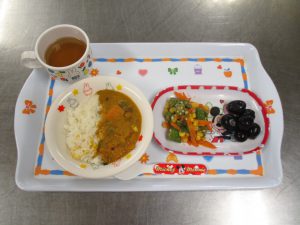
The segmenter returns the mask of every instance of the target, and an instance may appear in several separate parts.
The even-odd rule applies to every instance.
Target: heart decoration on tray
[[[139,71],[139,75],[143,76],[147,75],[148,71],[147,69],[139,69],[138,73]]]

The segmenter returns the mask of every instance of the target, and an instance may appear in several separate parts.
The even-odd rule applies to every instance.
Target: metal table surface
[[[0,121],[1,125],[0,140],[0,224],[110,224],[174,224],[182,225],[207,224],[261,224],[265,225],[300,224],[300,153],[299,149],[300,105],[300,77],[300,0],[276,0],[270,1],[250,0],[163,0],[159,1],[125,0],[88,1],[34,0],[0,0]],[[14,108],[18,93],[31,71],[22,67],[19,62],[21,51],[32,49],[38,35],[48,27],[62,23],[70,23],[83,28],[88,34],[92,42],[182,42],[186,41],[201,42],[249,42],[256,46],[260,54],[263,65],[275,83],[283,103],[285,122],[285,130],[282,148],[283,169],[284,173],[283,183],[278,188],[263,190],[239,191],[119,193],[43,193],[25,192],[18,189],[14,180],[17,152],[14,138],[13,123]]]

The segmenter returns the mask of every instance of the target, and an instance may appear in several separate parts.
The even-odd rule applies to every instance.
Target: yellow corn
[[[188,139],[187,137],[183,137],[182,139],[181,137],[181,141],[184,143],[185,143],[189,140]]]
[[[90,145],[89,143],[90,148],[92,148],[94,144],[94,140],[91,136],[90,138]]]
[[[131,126],[134,132],[138,132],[138,128],[134,125]]]
[[[198,107],[198,103],[192,102],[191,101],[192,108],[197,108]]]
[[[203,133],[201,131],[197,131],[197,136],[202,137],[203,137]]]
[[[198,127],[198,121],[194,121],[193,124],[195,127]]]
[[[172,113],[173,113],[177,110],[173,107],[172,108],[171,107],[169,111]]]
[[[80,164],[81,169],[82,168],[86,168],[88,166],[85,164]]]
[[[179,135],[180,137],[184,137],[185,136],[185,132],[179,132]]]
[[[77,153],[73,152],[71,152],[72,157],[75,159],[79,160],[81,156]]]
[[[196,140],[198,141],[202,139],[201,138],[200,136],[196,136]]]

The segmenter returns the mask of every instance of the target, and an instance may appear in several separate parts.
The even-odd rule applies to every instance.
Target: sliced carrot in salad
[[[165,128],[169,128],[170,126],[171,125],[167,122],[165,120],[162,124],[163,127]]]
[[[172,122],[169,124],[177,130],[180,131],[180,127],[176,124],[173,122]]]
[[[200,104],[198,104],[198,107],[202,109],[207,112],[209,111],[209,109],[206,105]]]
[[[190,133],[190,137],[192,145],[197,146],[196,137],[196,131],[191,121],[188,119],[187,121],[187,125]]]
[[[183,91],[183,93],[178,92],[174,92],[176,97],[181,100],[188,100],[188,101],[192,98],[188,98]]]
[[[204,140],[200,140],[198,141],[197,141],[199,145],[201,145],[212,149],[216,149],[216,146],[209,142]]]
[[[203,120],[198,120],[198,125],[201,126],[207,126],[211,124],[212,122],[211,121]]]

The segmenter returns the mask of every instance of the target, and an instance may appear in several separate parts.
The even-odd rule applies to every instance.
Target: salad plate
[[[181,85],[183,86],[168,87],[157,94],[152,103],[152,106],[155,119],[154,130],[154,138],[163,149],[179,154],[196,155],[202,155],[206,156],[215,155],[232,155],[234,156],[252,153],[259,150],[262,150],[268,138],[269,132],[269,121],[265,107],[261,99],[251,91],[243,88],[228,86],[212,86],[190,85]],[[167,100],[176,100],[176,94],[181,93],[189,99],[187,102],[191,102],[191,104],[200,103],[208,109],[214,108],[219,110],[213,116],[208,112],[208,123],[211,127],[206,133],[205,138],[217,148],[215,149],[210,149],[209,147],[201,146],[195,146],[168,140],[167,130],[162,128],[166,116],[163,116],[164,106],[165,108]],[[226,140],[226,136],[222,136],[222,132],[225,132],[223,127],[219,125],[222,117],[226,110],[228,103],[237,100],[242,101],[246,103],[247,109],[251,109],[255,114],[255,121],[260,127],[261,132],[258,136],[252,139],[248,138],[246,141],[242,142],[231,140]],[[196,105],[196,113],[198,108],[201,113],[204,111]],[[175,113],[172,115],[180,117],[181,115]],[[186,117],[188,117],[188,109],[186,109]],[[188,130],[187,127],[182,127],[184,128]],[[174,126],[177,127],[176,123]]]

